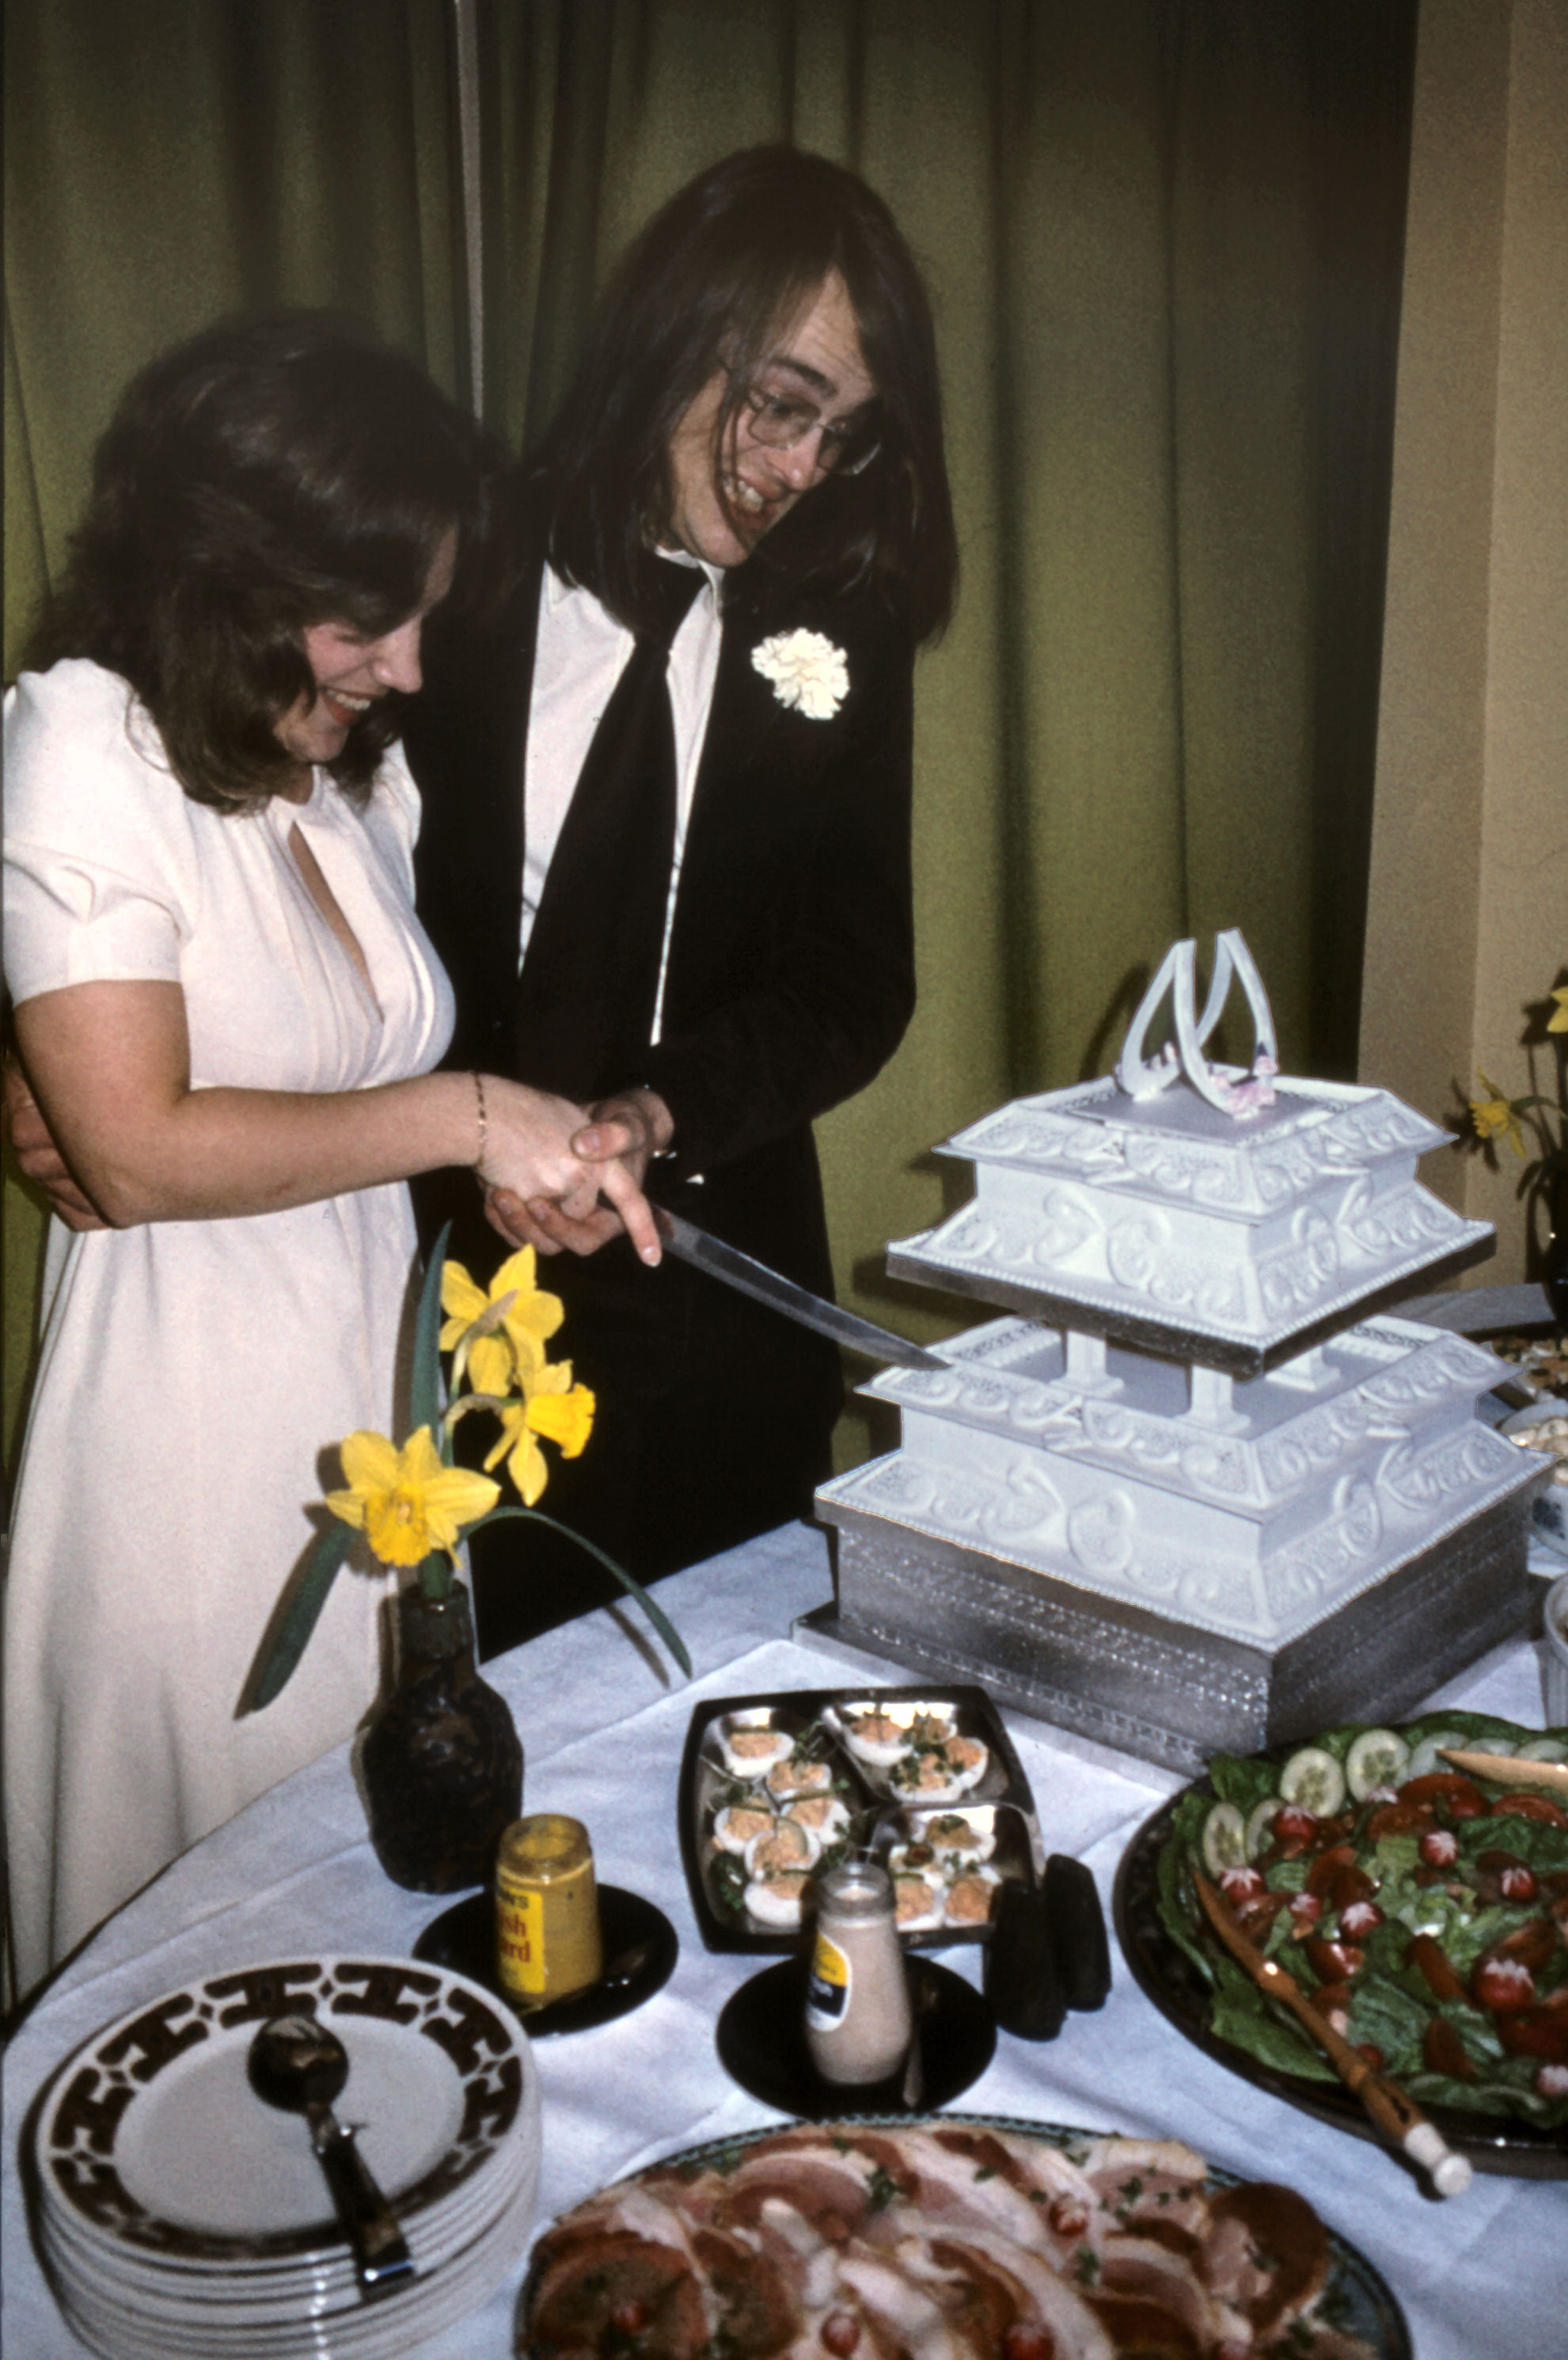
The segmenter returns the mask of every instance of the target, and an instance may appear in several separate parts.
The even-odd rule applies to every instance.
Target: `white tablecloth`
[[[608,2180],[676,2148],[778,2119],[728,2080],[713,2051],[713,2025],[724,2002],[764,1961],[702,1949],[679,1865],[675,1787],[685,1733],[698,1697],[840,1685],[853,1676],[789,1635],[793,1617],[826,1601],[832,1588],[822,1537],[797,1525],[660,1585],[659,1596],[688,1644],[697,1672],[688,1687],[648,1641],[642,1619],[602,1611],[549,1633],[485,1670],[511,1704],[527,1747],[526,1808],[566,1810],[589,1823],[601,1877],[654,1898],[676,1925],[682,1949],[672,1980],[645,2008],[596,2032],[538,2042],[545,2133],[539,2223]],[[1114,1950],[1115,1988],[1103,2012],[1070,2016],[1056,2042],[1037,2046],[1001,2034],[993,2065],[959,2103],[965,2110],[1189,2139],[1215,2164],[1294,2184],[1382,2269],[1405,2308],[1419,2360],[1546,2360],[1568,2348],[1568,2185],[1478,2176],[1467,2196],[1448,2205],[1426,2198],[1382,2152],[1260,2093],[1186,2042],[1144,1998]],[[29,2241],[17,2165],[19,2131],[30,2103],[56,2065],[101,2026],[191,1977],[249,1962],[351,1950],[402,1955],[445,1902],[395,1888],[376,1866],[343,1749],[290,1778],[175,1864],[100,1931],[22,2023],[5,2062],[3,2347],[9,2360],[78,2360],[82,2349],[56,2310]],[[1096,1873],[1105,1902],[1126,1841],[1179,1781],[1144,1764],[1007,1715],[1050,1848],[1083,1856]],[[1441,1694],[1540,1727],[1543,1717],[1536,1648],[1522,1642],[1495,1653]],[[421,2360],[506,2360],[520,2272],[462,2327],[419,2348]],[[944,1961],[975,1978],[978,1951],[959,1947]]]

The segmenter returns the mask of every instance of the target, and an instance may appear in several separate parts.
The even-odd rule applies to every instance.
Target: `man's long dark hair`
[[[879,453],[861,475],[825,477],[767,534],[751,558],[726,580],[726,596],[765,616],[785,592],[830,595],[869,585],[923,640],[947,621],[956,581],[956,546],[944,459],[934,333],[922,279],[884,202],[855,175],[825,158],[783,147],[761,147],[736,153],[700,175],[669,202],[633,245],[609,290],[589,352],[526,479],[549,483],[550,561],[564,577],[589,588],[628,626],[645,618],[652,548],[668,523],[671,495],[668,453],[676,424],[721,365],[730,373],[715,433],[714,486],[724,501],[718,455],[752,379],[764,366],[779,335],[812,300],[831,272],[842,276],[855,312],[865,362],[876,386]]]
[[[157,359],[131,383],[95,453],[90,505],[72,542],[69,567],[28,652],[37,669],[66,657],[89,657],[127,680],[157,724],[173,772],[191,799],[231,812],[267,799],[288,782],[295,763],[273,733],[276,721],[316,687],[300,642],[308,625],[337,620],[371,638],[395,628],[419,606],[444,534],[456,528],[461,543],[477,529],[486,475],[481,434],[411,361],[320,313],[223,323]],[[398,733],[398,696],[388,695],[356,721],[332,773],[356,802],[364,802],[385,748]]]

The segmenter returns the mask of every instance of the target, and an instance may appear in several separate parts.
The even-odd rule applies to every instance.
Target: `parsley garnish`
[[[897,2199],[909,2192],[892,2178],[884,2166],[877,2164],[866,2183],[870,2211],[882,2212]]]

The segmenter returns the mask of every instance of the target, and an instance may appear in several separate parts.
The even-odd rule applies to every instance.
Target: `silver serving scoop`
[[[412,2281],[415,2274],[412,2257],[398,2224],[358,2148],[354,2129],[338,2123],[332,2107],[346,2083],[349,2058],[336,2035],[311,2015],[302,2013],[275,2016],[258,2029],[248,2054],[247,2073],[252,2089],[264,2102],[281,2110],[303,2114],[342,2227],[353,2250],[359,2284],[365,2300],[376,2300]]]

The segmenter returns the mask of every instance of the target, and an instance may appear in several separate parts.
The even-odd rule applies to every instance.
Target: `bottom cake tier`
[[[834,1498],[835,1485],[818,1494],[818,1513],[836,1529],[836,1605],[806,1619],[807,1629],[935,1678],[981,1681],[996,1699],[1040,1719],[1187,1774],[1198,1772],[1216,1749],[1247,1753],[1350,1719],[1379,1721],[1396,1718],[1526,1621],[1531,1594],[1527,1565],[1532,1494],[1539,1478],[1526,1466],[1506,1495],[1385,1571],[1379,1579],[1275,1645],[1231,1638],[1062,1577],[933,1536]]]

